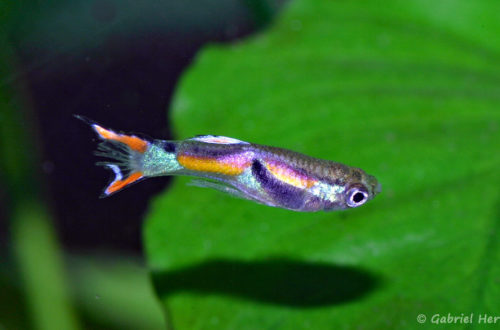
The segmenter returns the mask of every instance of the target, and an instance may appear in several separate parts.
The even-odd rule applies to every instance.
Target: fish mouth
[[[371,188],[372,196],[373,197],[378,194],[382,191],[382,187],[380,182],[372,175],[369,175],[368,178],[367,182]]]

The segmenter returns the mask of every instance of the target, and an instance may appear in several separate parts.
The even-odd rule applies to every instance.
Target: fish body
[[[360,206],[380,192],[380,185],[374,177],[357,168],[331,161],[314,158],[289,150],[250,143],[227,137],[210,135],[200,136],[180,141],[154,140],[143,139],[133,135],[114,132],[84,118],[78,117],[88,122],[102,140],[97,154],[111,160],[98,163],[111,169],[115,174],[115,178],[104,190],[103,197],[108,196],[136,182],[149,177],[172,175],[184,175],[196,177],[192,185],[211,188],[239,197],[270,206],[305,212],[338,210]]]

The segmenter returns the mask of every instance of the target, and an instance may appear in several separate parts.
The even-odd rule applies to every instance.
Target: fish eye
[[[347,193],[347,197],[346,201],[347,205],[351,207],[355,207],[359,206],[363,204],[367,201],[368,197],[368,193],[365,190],[358,187],[354,187],[354,188],[349,189]]]

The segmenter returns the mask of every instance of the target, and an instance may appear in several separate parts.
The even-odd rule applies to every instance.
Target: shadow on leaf
[[[275,258],[258,261],[243,261],[223,259],[215,259],[191,266],[167,272],[161,272],[153,273],[153,279],[157,292],[161,298],[180,292],[192,292],[200,294],[220,294],[272,304],[301,308],[308,308],[347,303],[347,302],[362,298],[379,286],[381,282],[380,278],[362,269],[346,266],[339,266],[326,263],[315,263],[283,258]]]

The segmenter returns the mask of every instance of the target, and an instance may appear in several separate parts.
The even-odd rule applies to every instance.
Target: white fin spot
[[[246,142],[233,138],[223,136],[205,135],[203,136],[198,136],[190,139],[190,140],[201,141],[199,142],[218,144],[248,144],[250,143]]]
[[[115,178],[114,181],[118,181],[122,180],[123,177],[120,170],[118,166],[113,164],[108,164],[107,166],[112,169],[115,174]]]

